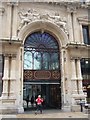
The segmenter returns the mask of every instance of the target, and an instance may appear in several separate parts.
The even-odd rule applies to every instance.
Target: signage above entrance
[[[41,70],[43,71],[38,70],[40,71],[34,70],[24,70],[24,80],[39,80],[37,79],[41,80],[40,79],[48,80],[46,79],[50,80],[48,79],[55,80],[59,80],[60,78],[60,72],[55,70],[49,71]]]

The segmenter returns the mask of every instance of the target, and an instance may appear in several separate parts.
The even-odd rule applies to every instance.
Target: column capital
[[[70,60],[80,60],[82,58],[80,57],[70,57]]]
[[[75,57],[70,57],[70,60],[75,60],[77,58]]]
[[[16,54],[12,53],[12,54],[7,53],[3,55],[5,56],[3,57],[6,57],[11,58],[9,57],[13,58],[16,58]]]
[[[9,2],[6,4],[9,6],[18,6],[18,1],[12,2],[13,1]]]
[[[76,6],[74,6],[68,5],[67,8],[67,12],[70,13],[76,13],[77,11],[76,10]]]
[[[81,58],[82,57],[77,57],[77,60],[80,60]]]

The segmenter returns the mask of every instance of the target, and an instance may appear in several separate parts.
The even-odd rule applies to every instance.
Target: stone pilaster
[[[12,71],[11,69],[11,74],[10,78],[13,80],[17,79],[15,77],[16,73],[15,75],[16,70],[15,72],[16,62],[16,55],[13,55],[12,58],[11,65]]]
[[[24,112],[23,103],[23,61],[24,57],[23,59],[24,55],[23,57],[24,48],[22,47],[20,47],[19,54],[20,54],[19,58],[20,56],[19,61],[20,61],[19,64],[19,73],[20,79],[18,83],[19,83],[19,92],[18,90],[19,94],[19,98],[18,103],[19,101],[18,105],[19,103],[18,108],[18,113],[23,113]]]
[[[80,27],[80,40],[83,45],[84,43],[83,38],[83,34],[82,25],[83,24],[79,23]]]
[[[13,14],[12,21],[13,21],[12,24],[12,39],[15,40],[17,39],[17,21],[18,17],[17,19],[18,15],[17,12],[18,14],[18,9],[17,11],[18,7],[18,2],[15,2],[11,5],[13,5],[12,10],[12,16]]]
[[[10,78],[10,92],[9,95],[10,93],[10,98],[15,99],[15,90],[16,76],[16,56],[17,55],[13,54],[11,60],[11,65]]]
[[[83,90],[82,87],[83,89],[82,83],[82,79],[81,68],[80,59],[77,59],[77,74],[78,86],[79,92],[78,90],[79,94],[83,94]]]
[[[2,80],[3,78],[3,90],[2,97],[7,98],[8,96],[8,87],[9,73],[9,60],[8,56],[4,56],[4,74]]]
[[[76,17],[77,13],[75,10],[73,13],[73,32],[74,36],[73,34],[74,38],[74,42],[80,43],[78,36],[78,32],[77,21]]]
[[[9,79],[9,57],[8,56],[4,56],[4,72],[3,79],[7,79],[5,80]]]
[[[75,58],[73,59],[72,60],[72,74],[73,74],[71,79],[72,85],[72,101],[71,110],[74,111],[80,111],[80,104],[79,106],[80,99],[86,100],[85,99],[86,96],[83,94],[82,85],[82,79],[81,70],[80,59],[76,58]]]
[[[61,59],[62,57],[61,62],[61,79],[62,77],[61,81],[61,85],[62,97],[62,102],[64,106],[65,103],[65,97],[66,99],[65,92],[65,65],[64,61],[65,57],[65,50],[62,49],[61,52]]]
[[[7,20],[6,29],[7,27],[6,36],[8,38],[10,38],[11,34],[11,7],[10,3],[7,3]]]
[[[77,59],[77,75],[78,79],[81,79],[82,80],[81,68],[80,59]]]
[[[72,94],[77,94],[77,84],[76,71],[75,59],[71,59],[72,72],[71,82],[72,88]]]
[[[69,37],[69,42],[71,42],[72,43],[74,39],[73,36],[73,28],[72,24],[73,26],[72,22],[72,18],[70,10],[68,8],[68,25]]]
[[[3,9],[1,5],[0,7],[0,38],[2,38],[2,30],[3,26],[2,22],[4,10],[4,7]]]
[[[0,113],[6,114],[7,112],[7,114],[10,113],[16,113],[17,112],[17,108],[15,104],[16,99],[15,96],[16,98],[15,93],[15,82],[16,80],[14,76],[13,78],[13,74],[15,74],[15,64],[16,66],[15,61],[13,58],[13,55],[11,54],[7,54],[6,53],[5,57],[4,61],[5,59],[4,70],[3,85],[3,90],[1,98],[2,104],[2,106],[0,108]]]

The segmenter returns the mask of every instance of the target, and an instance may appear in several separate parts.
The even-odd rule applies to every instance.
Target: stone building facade
[[[83,26],[89,26],[90,22],[88,14],[89,8],[89,1],[84,2],[80,1],[59,1],[60,0],[54,1],[42,1],[38,0],[30,2],[29,0],[25,1],[27,2],[16,0],[18,1],[10,0],[12,1],[8,1],[0,2],[0,30],[1,28],[0,35],[0,53],[3,59],[3,63],[2,68],[3,74],[1,74],[2,78],[2,83],[1,83],[3,87],[2,93],[0,99],[0,113],[12,113],[16,112],[20,113],[24,112],[23,101],[23,96],[24,92],[23,92],[25,80],[27,84],[42,85],[52,84],[54,85],[58,84],[60,89],[60,109],[74,111],[79,111],[79,105],[80,99],[86,101],[86,95],[85,93],[84,95],[82,81],[83,83],[83,78],[81,70],[81,62],[80,62],[82,58],[89,58],[88,54],[89,50],[90,47],[88,43],[85,43],[84,39],[83,30]],[[29,73],[29,79],[27,80],[25,79],[24,66],[24,61],[25,41],[30,38],[27,37],[34,34],[32,33],[37,33],[40,32],[40,35],[41,34],[53,36],[53,37],[57,42],[58,50],[59,60],[58,65],[60,66],[57,72],[56,68],[51,70],[53,71],[47,70],[42,70],[42,69],[39,71],[37,70],[32,73],[33,69],[28,69]],[[33,43],[33,39],[32,42],[27,50],[30,50],[30,47],[36,50],[31,44]],[[30,80],[32,75],[33,74],[34,74],[34,80]],[[47,40],[47,39],[43,37],[42,44],[44,44],[43,40],[44,41]],[[52,79],[53,76],[54,81],[50,79]],[[56,78],[57,82],[56,84],[55,80]],[[53,74],[50,72],[54,71]],[[26,76],[28,75],[26,71]],[[56,85],[55,89],[58,87]],[[56,95],[57,93],[59,91],[56,91]],[[53,49],[53,46],[50,47]],[[44,74],[44,78],[43,76],[42,74]],[[52,44],[51,42],[50,45]]]

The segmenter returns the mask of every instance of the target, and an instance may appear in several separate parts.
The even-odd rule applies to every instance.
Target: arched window
[[[53,36],[46,32],[43,32],[43,33],[39,31],[40,32],[35,32],[31,34],[27,37],[25,42],[24,45],[24,69],[29,70],[60,70],[59,61],[59,48],[58,44],[56,40]]]

